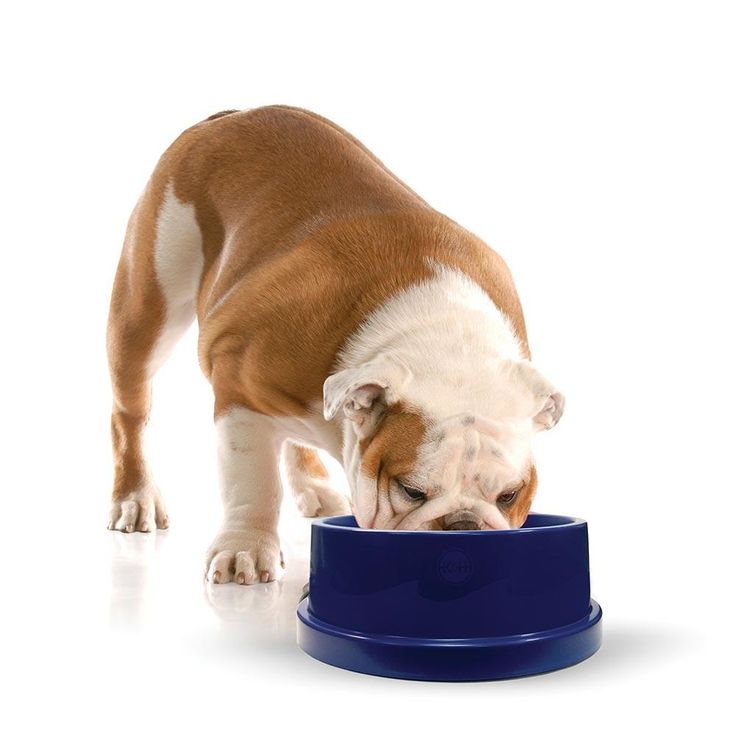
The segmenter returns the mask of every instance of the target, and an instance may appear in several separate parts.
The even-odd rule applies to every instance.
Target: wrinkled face
[[[352,477],[354,511],[360,526],[385,529],[417,530],[500,529],[517,528],[525,522],[536,488],[536,473],[531,456],[532,421],[501,423],[469,414],[460,414],[432,424],[419,412],[409,410],[400,403],[388,409],[374,434],[360,442],[352,467],[346,468]]]
[[[501,529],[516,528],[525,523],[538,482],[532,454],[532,438],[538,431],[552,428],[563,414],[564,398],[527,360],[498,360],[483,388],[463,397],[456,387],[423,381],[397,360],[380,360],[355,368],[346,369],[329,377],[324,386],[324,417],[329,420],[342,411],[344,433],[343,464],[351,485],[353,512],[360,527],[409,530]],[[459,407],[473,405],[486,407],[472,411],[458,411]]]

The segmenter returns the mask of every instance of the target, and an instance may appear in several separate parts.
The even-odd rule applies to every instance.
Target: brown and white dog
[[[110,528],[130,533],[168,527],[167,513],[142,456],[142,435],[149,414],[151,379],[196,315],[199,325],[199,361],[213,388],[224,519],[206,560],[209,581],[249,583],[279,579],[283,565],[277,530],[282,493],[278,469],[281,446],[298,506],[308,516],[354,512],[359,526],[394,529],[505,529],[523,524],[538,485],[531,447],[534,432],[554,426],[563,411],[563,396],[531,365],[523,314],[510,273],[503,260],[481,240],[435,210],[385,168],[360,142],[331,122],[305,110],[274,105],[245,112],[224,111],[186,130],[162,156],[130,219],[111,299],[108,346],[114,398],[112,428],[115,471]],[[314,448],[321,448],[342,461],[351,487],[351,502],[333,488]]]

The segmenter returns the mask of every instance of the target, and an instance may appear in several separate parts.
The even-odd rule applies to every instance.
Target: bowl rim
[[[581,518],[565,515],[540,512],[530,512],[529,516],[541,516],[564,520],[560,523],[516,529],[482,530],[420,530],[363,528],[336,523],[336,520],[354,518],[354,514],[346,514],[312,519],[312,525],[333,531],[368,533],[381,533],[395,535],[422,535],[434,537],[452,535],[476,536],[481,535],[500,535],[527,534],[538,532],[550,532],[568,530],[572,528],[587,526],[587,522]]]

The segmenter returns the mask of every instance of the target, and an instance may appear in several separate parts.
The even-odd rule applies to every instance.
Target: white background
[[[733,727],[726,676],[733,663],[734,364],[732,336],[736,176],[735,33],[732,4],[631,2],[481,3],[16,3],[4,13],[0,51],[2,66],[2,445],[2,719],[5,733],[138,733],[401,732],[614,732],[678,728],[720,734]],[[590,523],[593,592],[604,608],[604,648],[588,662],[560,673],[501,683],[447,684],[388,680],[339,671],[307,658],[294,644],[294,606],[307,574],[309,522],[296,518],[291,498],[285,498],[283,541],[288,567],[282,584],[206,589],[201,580],[202,556],[220,521],[209,389],[196,364],[194,329],[157,378],[150,440],[152,463],[173,519],[168,534],[126,536],[105,531],[112,470],[108,434],[110,395],[103,341],[108,299],[127,217],[159,155],[181,130],[216,111],[272,103],[307,106],[352,131],[426,200],[485,239],[508,260],[522,298],[535,362],[567,393],[566,415],[555,430],[538,438],[539,510],[579,515]]]

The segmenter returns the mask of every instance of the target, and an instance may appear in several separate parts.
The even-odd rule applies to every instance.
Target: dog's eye
[[[398,483],[404,492],[411,500],[416,501],[422,500],[426,499],[426,494],[420,490],[403,484],[404,483]]]
[[[499,495],[497,499],[497,503],[507,506],[513,503],[517,496],[519,491],[516,488],[515,490],[507,491]]]

